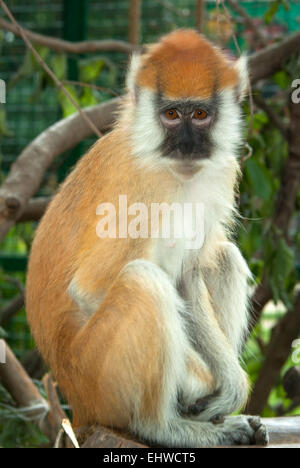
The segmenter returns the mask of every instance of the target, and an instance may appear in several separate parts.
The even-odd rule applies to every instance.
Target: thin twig
[[[56,76],[44,61],[41,57],[28,38],[24,30],[18,23],[8,7],[4,1],[0,0],[0,5],[7,15],[11,21],[19,31],[22,38],[38,62],[46,72],[52,79],[56,85],[63,93],[72,104],[77,110],[85,121],[91,128],[96,135],[100,138],[102,134],[97,128],[94,124],[82,110],[68,91],[63,85],[62,83]]]
[[[136,45],[139,43],[140,33],[141,10],[141,0],[130,0],[129,15],[129,42],[134,45]]]
[[[197,0],[196,3],[196,26],[199,32],[202,32],[203,30],[204,23],[205,7],[205,0]]]
[[[230,14],[228,10],[225,5],[224,0],[221,0],[222,6],[226,17],[231,27],[232,31],[232,35],[236,49],[240,57],[242,54],[242,53],[238,43],[237,37],[234,31],[234,23]],[[219,4],[219,0],[217,0],[217,4]]]
[[[253,31],[257,39],[259,46],[263,47],[267,46],[267,41],[262,33],[259,28],[259,27],[256,26],[254,21],[251,17],[242,6],[235,1],[233,0],[226,0],[229,6],[244,19],[244,23]]]
[[[69,80],[63,80],[62,83],[64,84],[77,86],[84,87],[100,91],[109,93],[117,97],[121,96],[120,95],[114,91],[108,88],[98,86],[98,85],[91,84],[77,81]]]

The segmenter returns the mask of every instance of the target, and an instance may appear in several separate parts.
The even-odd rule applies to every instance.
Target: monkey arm
[[[218,251],[217,264],[216,268],[206,269],[204,273],[205,282],[207,286],[218,321],[222,330],[226,336],[237,356],[240,353],[247,337],[248,329],[248,316],[249,294],[250,290],[249,283],[251,279],[251,273],[247,265],[238,248],[232,242],[220,242],[218,245]]]
[[[227,336],[222,323],[219,319],[218,311],[214,308],[212,298],[205,283],[202,272],[199,268],[187,274],[185,278],[185,294],[186,298],[191,305],[192,311],[191,318],[189,322],[190,334],[197,350],[210,369],[216,381],[217,393],[213,398],[207,400],[206,408],[203,410],[202,401],[198,402],[201,413],[198,419],[205,420],[210,419],[216,416],[230,414],[245,405],[248,397],[249,383],[246,375],[239,363],[238,356],[232,344],[231,336]],[[230,316],[228,325],[233,327],[232,320],[232,316]]]

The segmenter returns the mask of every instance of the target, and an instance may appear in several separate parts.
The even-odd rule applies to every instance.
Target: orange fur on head
[[[137,76],[137,85],[148,88],[152,90],[158,90],[168,97],[173,98],[183,98],[187,97],[204,98],[208,98],[212,96],[214,92],[229,87],[233,87],[237,85],[239,80],[238,73],[232,64],[228,61],[224,55],[202,36],[195,31],[191,30],[179,30],[162,39],[162,41],[156,45],[150,46],[149,51],[143,58],[143,64]]]

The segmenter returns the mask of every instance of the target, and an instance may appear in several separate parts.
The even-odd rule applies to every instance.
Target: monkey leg
[[[198,355],[191,348],[184,325],[184,306],[175,289],[164,272],[153,263],[143,260],[137,260],[126,265],[107,294],[98,310],[88,321],[73,340],[71,352],[73,358],[70,367],[74,373],[72,379],[76,381],[77,395],[70,400],[74,411],[75,424],[82,425],[95,422],[112,427],[129,429],[143,439],[157,443],[173,446],[199,447],[223,443],[228,444],[236,442],[251,443],[254,439],[255,431],[245,418],[230,420],[221,425],[193,421],[186,417],[180,416],[178,409],[178,395],[182,394],[186,404],[192,403],[200,395],[204,395],[212,391],[214,384],[210,374]]]

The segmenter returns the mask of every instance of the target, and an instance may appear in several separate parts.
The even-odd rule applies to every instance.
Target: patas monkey
[[[221,51],[192,30],[178,30],[132,58],[127,80],[128,92],[114,130],[98,141],[72,172],[51,204],[38,229],[31,252],[27,285],[27,312],[34,338],[73,409],[75,426],[96,423],[116,428],[127,428],[144,440],[169,446],[194,447],[253,442],[258,432],[268,439],[259,419],[243,416],[226,418],[221,424],[212,424],[213,417],[226,416],[243,407],[247,399],[249,384],[238,358],[247,330],[247,311],[249,270],[237,247],[231,242],[229,234],[234,215],[234,190],[239,170],[237,151],[241,142],[241,114],[239,103],[247,89],[247,68],[245,58],[231,63]],[[123,222],[118,214],[119,194],[127,196],[128,207],[139,202],[150,209],[150,204],[202,203],[204,207],[204,242],[201,248],[186,248],[187,239],[156,236],[99,236],[99,203],[109,203],[116,207],[116,224]]]

